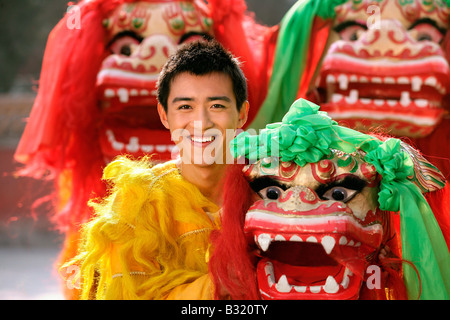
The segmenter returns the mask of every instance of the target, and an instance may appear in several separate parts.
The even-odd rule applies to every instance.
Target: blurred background
[[[33,208],[34,201],[48,194],[51,189],[51,184],[47,182],[15,177],[14,172],[21,166],[13,161],[13,154],[22,134],[36,94],[42,59],[48,35],[66,11],[68,0],[0,0],[0,74],[0,300],[25,299],[63,299],[60,287],[60,280],[53,266],[59,252],[62,238],[52,227],[48,220],[49,206],[43,205]],[[296,0],[247,0],[248,10],[254,12],[258,21],[267,25],[277,25],[283,16]]]

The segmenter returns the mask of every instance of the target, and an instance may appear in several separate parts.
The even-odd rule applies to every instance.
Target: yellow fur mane
[[[103,178],[111,184],[110,195],[101,201],[91,201],[90,206],[95,210],[95,217],[83,226],[83,244],[77,257],[68,264],[80,266],[82,299],[161,299],[177,286],[191,282],[209,272],[205,258],[208,250],[210,230],[218,227],[218,219],[212,221],[207,213],[216,213],[219,208],[201,194],[199,190],[180,175],[175,162],[171,161],[153,166],[147,157],[137,162],[121,156],[105,168]]]

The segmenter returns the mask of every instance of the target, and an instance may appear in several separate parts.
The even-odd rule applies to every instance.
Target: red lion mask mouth
[[[433,218],[433,212],[423,194],[445,188],[445,177],[415,149],[398,139],[386,139],[364,134],[338,125],[315,105],[300,98],[292,106],[281,122],[270,124],[256,136],[246,132],[239,134],[231,143],[235,158],[244,157],[251,163],[237,169],[242,172],[229,174],[225,184],[222,230],[213,236],[214,251],[210,264],[217,296],[235,299],[311,300],[332,299],[413,299],[424,293],[427,297],[446,297],[445,285],[440,280],[447,276],[444,265],[439,262],[440,257],[450,259],[447,246],[437,223],[433,223],[435,235],[442,236],[432,245],[421,215]],[[422,293],[417,279],[440,287],[441,293],[424,284]],[[427,259],[411,258],[416,254]],[[408,268],[403,267],[403,261],[408,262]],[[414,249],[410,244],[415,242],[418,246]],[[433,248],[440,251],[438,257]]]
[[[251,246],[255,247],[258,258],[257,267],[257,280],[261,296],[265,299],[357,299],[367,269],[383,239],[382,214],[378,211],[369,211],[362,220],[353,215],[352,205],[319,197],[315,192],[305,187],[293,186],[280,194],[277,200],[262,199],[254,203],[247,212],[245,220],[244,231]],[[356,202],[363,198],[357,197]],[[266,192],[272,192],[268,187]]]

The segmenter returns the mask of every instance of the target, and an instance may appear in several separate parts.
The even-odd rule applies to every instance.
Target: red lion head
[[[448,280],[446,266],[450,260],[448,245],[450,241],[448,210],[448,187],[442,174],[416,150],[400,140],[364,134],[338,125],[316,106],[301,99],[294,103],[282,122],[268,125],[257,135],[241,134],[231,143],[236,156],[243,156],[249,161],[246,166],[233,166],[226,181],[222,216],[223,228],[213,238],[214,251],[209,268],[217,290],[217,298],[249,299],[414,299],[420,296],[425,299],[448,298]],[[427,253],[426,242],[433,248]],[[436,262],[442,258],[447,261],[443,264]],[[437,268],[432,271],[428,267],[434,264]]]

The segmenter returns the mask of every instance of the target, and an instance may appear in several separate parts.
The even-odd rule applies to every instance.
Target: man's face
[[[192,163],[200,165],[221,164],[226,162],[227,154],[229,155],[228,144],[234,137],[236,129],[242,127],[247,119],[248,105],[246,101],[239,112],[236,105],[236,101],[231,78],[227,75],[215,72],[210,74],[198,76],[185,72],[176,76],[171,83],[167,104],[167,112],[158,104],[158,109],[162,122],[170,131],[173,139],[180,151],[181,158],[184,163]]]

